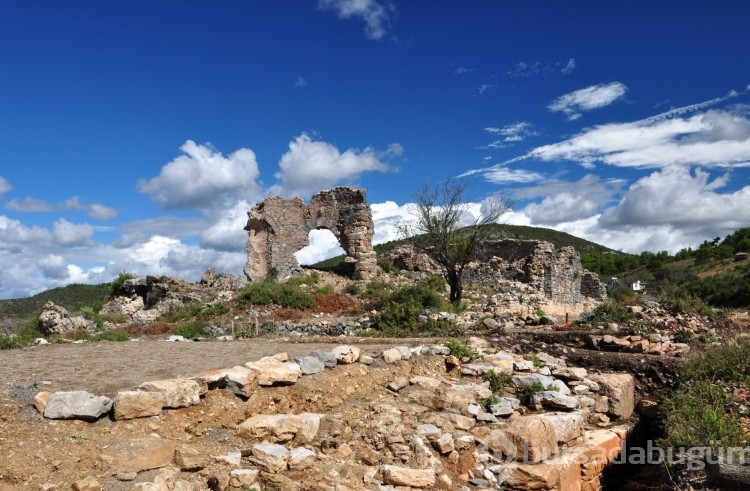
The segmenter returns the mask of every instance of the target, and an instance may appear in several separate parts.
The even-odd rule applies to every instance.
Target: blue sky
[[[351,184],[365,188],[375,216],[377,242],[395,238],[394,222],[409,220],[409,203],[415,189],[451,176],[470,179],[476,203],[499,193],[516,203],[504,221],[559,229],[626,252],[677,250],[750,224],[750,66],[747,62],[749,3],[741,1],[699,2],[559,2],[327,0],[311,1],[74,1],[4,2],[0,12],[0,298],[21,297],[64,284],[108,282],[120,272],[173,275],[196,281],[208,266],[240,275],[245,261],[246,211],[268,195],[309,197],[322,189]],[[300,257],[304,263],[338,252],[331,235],[318,233]]]

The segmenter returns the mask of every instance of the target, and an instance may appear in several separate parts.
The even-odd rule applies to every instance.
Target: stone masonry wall
[[[293,254],[308,245],[308,235],[311,230],[328,229],[334,234],[347,254],[347,261],[354,264],[354,279],[371,280],[377,272],[376,255],[372,246],[374,228],[365,190],[351,187],[339,187],[319,193],[313,196],[308,206],[299,198],[287,199],[271,197],[256,205],[248,214],[247,230],[249,238],[247,244],[248,258],[244,271],[250,281],[264,280],[274,268],[279,278],[285,278],[300,272],[300,267]]]

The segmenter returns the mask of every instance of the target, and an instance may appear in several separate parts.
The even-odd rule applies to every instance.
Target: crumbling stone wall
[[[250,281],[261,281],[274,269],[280,279],[300,273],[301,269],[293,254],[309,244],[308,234],[311,230],[328,229],[334,234],[347,254],[347,261],[354,264],[353,279],[368,280],[374,278],[377,272],[376,255],[372,245],[374,227],[370,209],[366,199],[366,190],[349,187],[339,187],[315,194],[307,206],[301,198],[287,199],[279,197],[271,197],[256,205],[248,214],[247,230],[249,235],[247,244],[248,258],[244,271]]]
[[[583,269],[579,255],[573,247],[564,247],[557,251],[552,243],[542,241],[507,239],[485,243],[477,258],[468,265],[464,274],[465,281],[469,283],[481,284],[495,289],[501,281],[517,282],[527,285],[548,299],[558,303],[574,305],[588,299],[600,301],[606,298],[606,287],[595,274]],[[401,269],[440,275],[442,271],[438,265],[423,253],[415,251],[411,246],[403,246],[387,253],[387,258],[397,267]]]
[[[491,283],[499,277],[528,284],[543,293],[545,297],[560,303],[575,304],[586,298],[602,300],[606,297],[606,288],[593,273],[583,269],[578,252],[570,246],[556,250],[553,244],[544,241],[506,239],[487,243],[478,259],[467,272],[467,280],[481,283]]]

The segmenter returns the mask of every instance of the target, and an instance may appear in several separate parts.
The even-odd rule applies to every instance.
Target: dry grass
[[[330,294],[317,294],[313,295],[317,307],[316,312],[332,314],[362,314],[366,312],[364,305],[357,299],[349,295],[340,293],[334,293]]]

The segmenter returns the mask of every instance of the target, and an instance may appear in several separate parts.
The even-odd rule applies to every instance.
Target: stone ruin
[[[301,268],[293,254],[309,244],[309,232],[313,230],[328,229],[334,234],[347,255],[346,262],[354,264],[353,280],[369,280],[375,278],[377,271],[376,254],[372,245],[374,226],[365,190],[351,187],[338,187],[315,194],[307,206],[301,198],[286,199],[279,197],[270,197],[259,203],[249,212],[247,225],[248,237],[247,245],[248,257],[244,272],[250,281],[261,281],[272,273],[279,278],[285,278],[301,273]]]
[[[467,283],[482,285],[498,290],[503,290],[502,285],[506,283],[526,285],[538,293],[543,298],[560,304],[573,305],[588,301],[598,302],[607,298],[606,286],[601,282],[596,274],[585,270],[582,266],[579,253],[572,247],[563,247],[557,251],[551,242],[532,240],[506,239],[500,240],[488,241],[474,260],[467,265],[463,278]],[[440,266],[425,254],[415,250],[411,245],[405,245],[388,252],[386,256],[398,269],[430,274],[441,274]]]

